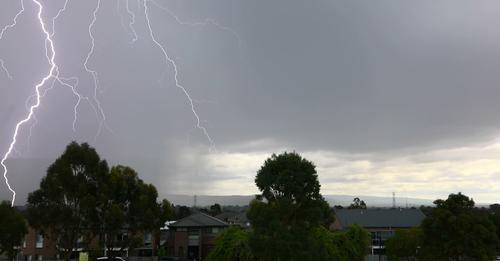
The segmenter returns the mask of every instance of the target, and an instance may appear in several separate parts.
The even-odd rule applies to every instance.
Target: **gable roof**
[[[243,227],[249,227],[250,225],[249,219],[247,217],[246,212],[223,212],[215,217],[229,224],[234,224],[239,225]]]
[[[203,213],[201,212],[197,212],[199,213],[196,213],[179,220],[176,222],[170,225],[170,227],[223,227],[228,226],[228,224],[219,219]]]
[[[425,215],[418,209],[336,209],[336,218],[343,229],[351,225],[356,224],[366,228],[384,228],[388,227],[395,228],[407,228],[419,226],[425,217]]]

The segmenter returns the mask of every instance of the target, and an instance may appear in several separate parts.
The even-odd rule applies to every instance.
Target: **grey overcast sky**
[[[49,90],[50,82],[41,88],[44,94],[34,119],[21,127],[15,149],[7,163],[11,184],[18,193],[18,203],[24,203],[28,192],[36,189],[48,165],[59,155],[70,141],[89,142],[109,163],[131,165],[143,179],[156,185],[161,194],[250,194],[258,192],[253,182],[256,171],[271,153],[294,150],[316,163],[323,194],[375,195],[390,196],[393,191],[402,197],[439,198],[461,191],[481,202],[499,202],[500,193],[500,3],[496,1],[423,0],[419,1],[364,1],[302,0],[242,1],[146,0],[153,34],[177,64],[179,80],[192,97],[201,122],[215,142],[214,150],[202,131],[196,128],[196,120],[186,96],[174,83],[174,68],[165,62],[162,51],[150,38],[142,0],[137,1],[127,0],[102,0],[91,32],[95,39],[95,48],[88,61],[88,68],[97,72],[99,81],[97,96],[106,118],[106,126],[98,133],[102,115],[95,112],[93,76],[85,70],[84,62],[91,48],[89,29],[98,0],[86,1],[69,0],[65,10],[55,19],[53,39],[61,77],[75,77],[79,79],[76,90],[90,101],[82,100],[78,107],[75,128],[73,132],[74,108],[77,101],[70,88],[57,84]],[[0,124],[0,154],[5,154],[12,139],[15,124],[27,116],[26,105],[33,104],[34,86],[48,73],[50,66],[45,55],[44,36],[37,18],[38,7],[33,0],[24,0],[25,10],[18,17],[16,26],[6,29],[0,42]],[[0,28],[9,25],[21,8],[21,0],[9,0],[0,2]],[[64,0],[43,0],[42,19],[50,32],[52,19],[65,4]],[[0,199],[10,199],[11,194],[2,182],[0,186]]]

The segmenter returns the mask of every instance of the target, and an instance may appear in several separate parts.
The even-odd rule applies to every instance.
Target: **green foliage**
[[[253,231],[250,236],[250,245],[256,258],[260,260],[309,260],[315,243],[314,232],[319,226],[329,224],[332,220],[332,213],[327,203],[319,192],[320,186],[314,165],[296,153],[285,153],[278,155],[273,154],[264,164],[258,172],[255,181],[262,194],[251,202],[247,215],[252,225]]]
[[[110,171],[105,160],[101,160],[97,152],[86,143],[80,144],[73,142],[67,146],[65,151],[48,169],[47,174],[41,181],[39,189],[29,194],[28,201],[28,220],[33,227],[43,231],[46,236],[50,236],[56,243],[60,251],[64,253],[64,257],[67,261],[81,236],[88,242],[98,235],[101,242],[99,246],[103,245],[109,249],[115,245],[119,245],[123,249],[141,244],[141,233],[154,231],[163,225],[166,219],[171,218],[174,212],[172,205],[167,201],[157,202],[158,193],[153,185],[144,183],[133,168],[122,166],[115,166]],[[129,235],[124,240],[116,241],[119,235],[125,232]],[[114,251],[107,251],[112,255]]]
[[[207,256],[207,261],[248,261],[255,260],[249,245],[249,232],[244,231],[239,226],[233,226],[227,229],[226,229],[220,233],[217,237],[215,241],[215,247],[211,251],[208,257]]]
[[[492,260],[496,253],[496,248],[498,241],[494,225],[485,214],[474,210],[474,201],[461,193],[456,194],[450,194],[447,200],[437,200],[433,203],[437,206],[428,217],[422,223],[423,236],[422,245],[422,260]]]
[[[181,219],[190,215],[191,215],[191,211],[189,207],[185,206],[176,206],[176,212],[175,219]]]
[[[347,208],[350,209],[366,209],[367,207],[366,203],[362,200],[361,200],[357,197],[353,199],[353,203],[351,203],[351,205]]]
[[[46,176],[41,180],[39,189],[29,194],[28,199],[28,218],[30,225],[45,232],[45,236],[51,236],[63,254],[65,259],[69,260],[72,250],[76,246],[78,238],[82,236],[89,238],[87,229],[93,225],[95,215],[94,210],[99,197],[98,185],[108,172],[108,166],[106,162],[100,159],[95,150],[85,143],[81,144],[72,141],[66,148],[64,153],[48,168]]]
[[[418,249],[422,243],[422,229],[418,228],[409,229],[397,230],[394,237],[391,238],[386,241],[386,252],[388,257],[392,260],[405,260],[410,261],[417,260],[418,254]]]
[[[101,239],[105,245],[109,250],[118,244],[123,249],[139,245],[142,239],[141,236],[143,232],[151,232],[163,225],[165,221],[171,214],[171,204],[167,201],[163,201],[161,205],[157,203],[157,199],[158,195],[156,189],[153,185],[144,183],[138,176],[135,170],[129,167],[119,165],[112,168],[105,182],[101,183],[99,186],[101,193],[101,199],[98,203],[97,210],[97,225],[93,233],[103,235]],[[124,232],[124,228],[126,228],[127,236],[125,239],[117,240],[119,235]],[[112,255],[113,251],[107,251]]]
[[[352,225],[347,231],[337,232],[332,232],[323,227],[318,227],[313,234],[313,245],[308,260],[327,260],[350,261],[363,261],[368,251],[370,240],[370,235],[366,230],[356,225]]]
[[[210,215],[215,216],[220,214],[221,212],[222,214],[222,206],[221,208],[220,204],[216,203],[214,205],[210,206],[210,207],[209,211]]]
[[[489,215],[491,222],[495,225],[496,229],[496,232],[497,238],[500,239],[500,211],[496,211],[492,213],[490,213],[490,217]],[[497,246],[497,255],[500,255],[500,240],[499,240]]]
[[[267,202],[260,207],[271,209],[278,212],[275,216],[279,218],[282,225],[295,227],[299,226],[312,227],[330,222],[333,216],[328,204],[319,192],[320,186],[315,168],[312,162],[302,158],[300,155],[294,152],[290,153],[285,153],[278,155],[273,154],[264,164],[258,172],[255,181],[257,186],[262,192],[262,196]],[[259,218],[254,216],[250,207],[249,215],[253,217],[252,224]]]
[[[27,227],[24,218],[15,208],[11,207],[10,203],[6,201],[2,201],[0,204],[0,255],[5,253],[9,260],[14,260],[17,253],[16,247],[21,245],[25,234],[27,233]]]
[[[167,199],[163,199],[161,203],[160,204],[160,214],[159,227],[163,227],[164,226],[166,221],[171,220],[173,220],[175,217],[175,208],[173,204],[169,201]]]

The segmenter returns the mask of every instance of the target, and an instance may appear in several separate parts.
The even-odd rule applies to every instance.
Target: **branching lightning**
[[[4,34],[7,30],[12,28],[16,26],[17,24],[17,20],[20,15],[25,11],[24,2],[24,0],[22,0],[20,1],[21,5],[21,9],[15,16],[12,23],[5,26],[5,28],[4,26],[0,32],[0,40],[2,39]]]
[[[231,34],[237,39],[238,45],[240,48],[241,46],[241,39],[238,33],[231,28],[226,26],[222,25],[213,19],[209,18],[205,19],[205,21],[201,22],[186,22],[181,20],[178,15],[177,15],[172,11],[168,8],[162,5],[161,5],[154,0],[149,0],[147,1],[151,1],[154,5],[163,10],[171,16],[178,24],[187,26],[198,27],[200,26],[203,27],[210,25],[212,25],[222,31],[225,31]]]
[[[67,5],[69,1],[70,0],[65,0],[65,2],[62,8],[60,9],[59,10],[57,14],[52,19],[52,23],[51,30],[52,28],[51,35],[49,36],[53,37],[55,33],[55,22],[60,15],[66,10]]]
[[[86,101],[91,106],[99,120],[99,127],[96,134],[95,139],[100,135],[103,127],[112,132],[106,122],[106,116],[98,98],[99,88],[99,76],[97,71],[88,64],[95,53],[95,45],[94,28],[101,5],[101,0],[97,0],[97,4],[92,13],[92,19],[88,27],[88,35],[90,39],[90,47],[83,63],[83,68],[92,77],[93,89],[93,97],[84,96],[78,92],[79,81],[78,77],[62,77],[56,61],[56,52],[54,41],[56,21],[66,10],[69,0],[65,0],[64,5],[60,8],[55,16],[46,24],[42,17],[44,7],[39,0],[31,0],[37,7],[37,20],[44,36],[45,56],[50,67],[47,73],[34,87],[35,93],[27,98],[25,102],[27,115],[16,124],[7,150],[1,159],[0,164],[3,169],[3,176],[6,184],[12,195],[12,206],[16,199],[16,192],[9,182],[6,161],[11,155],[18,153],[16,146],[21,128],[31,122],[27,143],[29,149],[33,128],[37,123],[36,112],[47,93],[58,85],[69,88],[75,97],[76,101],[73,110],[73,119],[72,128],[75,132],[78,116],[78,109],[82,101]],[[197,100],[193,99],[187,89],[181,84],[178,67],[175,60],[170,56],[165,46],[156,38],[150,17],[148,1],[165,11],[180,25],[195,26],[203,26],[212,25],[224,31],[230,32],[238,41],[239,46],[241,42],[237,33],[230,28],[221,25],[212,19],[207,19],[203,22],[188,23],[181,20],[174,12],[152,0],[137,0],[137,7],[139,11],[143,8],[147,31],[152,42],[162,53],[165,66],[173,69],[173,78],[175,86],[184,94],[196,122],[195,128],[202,132],[210,144],[210,150],[215,149],[215,143],[204,126],[196,109]],[[129,0],[124,0],[125,4],[125,9],[129,17],[128,28],[133,36],[130,43],[136,42],[139,38],[135,28],[136,20],[136,15],[130,7]],[[0,32],[0,42],[8,30],[16,27],[19,18],[25,11],[24,0],[20,0],[21,7],[14,17],[11,23],[3,27]],[[9,79],[13,79],[3,59],[0,59],[0,67]]]
[[[152,28],[148,10],[147,0],[143,0],[144,13],[146,20],[148,30],[151,38],[154,43],[162,52],[165,60],[165,63],[168,67],[169,63],[172,67],[174,72],[174,78],[175,86],[181,90],[184,94],[188,100],[192,112],[196,119],[196,127],[202,131],[208,140],[211,146],[211,148],[215,148],[215,144],[213,140],[209,134],[207,130],[202,124],[199,116],[194,106],[194,102],[189,93],[184,86],[180,84],[179,77],[178,68],[176,63],[168,54],[167,50],[163,45],[159,43],[154,35]]]
[[[20,11],[18,11],[13,19],[12,23],[5,26],[4,26],[0,32],[0,41],[2,40],[4,35],[7,30],[12,28],[16,26],[18,17],[25,11],[24,2],[24,0],[21,0],[20,3],[21,3],[21,7]],[[3,59],[0,59],[0,66],[10,80],[12,80],[12,77],[8,69],[6,68],[5,63]]]
[[[0,164],[3,168],[3,174],[6,184],[8,188],[12,193],[12,199],[11,203],[13,207],[16,197],[16,193],[9,183],[8,177],[7,176],[8,170],[5,162],[14,150],[20,128],[26,123],[31,120],[36,109],[40,106],[41,102],[40,90],[42,86],[44,86],[47,81],[53,77],[57,79],[58,73],[58,68],[55,62],[55,58],[56,54],[53,41],[50,34],[47,30],[42,18],[41,15],[43,11],[43,7],[38,0],[32,0],[39,8],[37,16],[39,22],[44,35],[45,35],[45,40],[51,50],[50,69],[48,73],[35,87],[36,96],[36,100],[35,104],[31,105],[27,116],[16,124],[13,136],[10,144],[7,151],[0,162]],[[23,12],[24,10],[24,4],[23,6]],[[23,3],[23,0],[20,1]]]
[[[98,113],[100,114],[100,118],[98,130],[94,138],[95,141],[100,134],[103,126],[111,132],[111,129],[107,126],[106,121],[106,116],[99,100],[97,97],[98,93],[99,85],[98,75],[97,71],[91,69],[88,65],[89,60],[94,53],[95,45],[95,39],[93,35],[92,30],[97,20],[97,12],[100,10],[101,0],[97,0],[97,4],[93,12],[93,18],[88,28],[88,33],[91,40],[91,46],[89,51],[84,62],[84,67],[87,72],[92,76],[94,88],[94,95],[93,99],[97,107]]]

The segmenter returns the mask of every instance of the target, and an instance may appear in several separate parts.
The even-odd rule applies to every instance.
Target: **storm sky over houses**
[[[207,138],[196,126],[196,121],[185,94],[174,85],[173,67],[165,64],[161,51],[150,38],[141,1],[128,1],[136,20],[134,25],[138,38],[134,43],[125,1],[102,1],[92,32],[95,39],[95,50],[87,65],[98,72],[100,88],[97,95],[106,117],[106,127],[98,134],[100,119],[88,102],[82,100],[77,112],[76,131],[72,130],[74,106],[77,100],[69,88],[57,84],[46,93],[36,114],[36,125],[31,121],[21,129],[15,152],[7,162],[11,184],[18,192],[19,202],[23,202],[28,192],[36,189],[48,165],[59,155],[70,141],[88,142],[111,164],[125,164],[135,168],[143,179],[154,184],[162,194],[252,194],[258,192],[253,181],[257,170],[271,154],[293,149],[316,163],[323,194],[375,195],[390,196],[393,191],[402,196],[425,198],[445,197],[450,193],[461,191],[481,202],[498,202],[500,194],[500,37],[499,21],[500,4],[496,1],[377,1],[316,1],[286,0],[262,1],[225,1],[163,0],[147,1],[152,27],[156,37],[178,65],[180,81],[194,100],[196,110],[215,143],[215,149],[211,149]],[[25,0],[25,11],[18,18],[17,26],[6,31],[0,41],[0,56],[9,74],[0,68],[0,153],[7,151],[16,123],[27,115],[26,99],[34,93],[34,85],[47,74],[50,67],[45,56],[44,37],[36,17],[37,7],[31,0]],[[97,1],[71,1],[55,22],[54,44],[61,77],[79,77],[77,90],[93,102],[94,89],[91,75],[85,71],[84,64],[91,43],[88,30]],[[11,23],[21,6],[19,1],[9,0],[0,3],[0,29]],[[42,17],[48,25],[64,4],[64,0],[44,0]],[[7,187],[0,182],[0,199],[11,199]],[[161,7],[171,9],[177,19]]]

